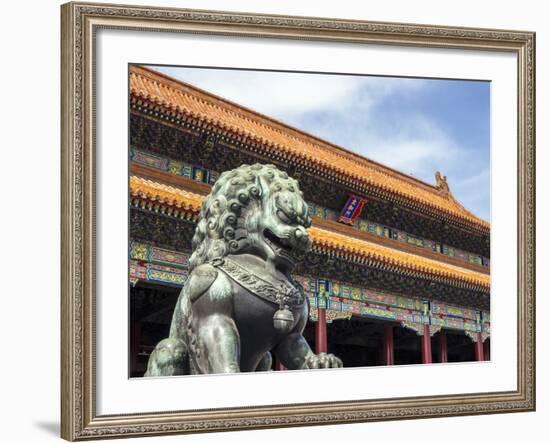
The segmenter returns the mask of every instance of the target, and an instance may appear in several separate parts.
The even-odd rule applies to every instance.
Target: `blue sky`
[[[432,184],[436,169],[446,176],[452,193],[465,207],[486,220],[490,219],[490,82],[342,75],[168,67],[155,67],[161,72],[219,95],[353,151]]]

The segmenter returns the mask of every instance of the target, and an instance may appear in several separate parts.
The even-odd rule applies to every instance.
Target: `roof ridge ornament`
[[[436,183],[436,188],[441,192],[445,194],[449,194],[450,190],[449,186],[447,182],[447,177],[442,175],[440,171],[436,171],[435,173]]]

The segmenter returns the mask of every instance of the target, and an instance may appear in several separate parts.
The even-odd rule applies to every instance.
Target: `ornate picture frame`
[[[83,3],[76,2],[62,5],[62,101],[61,254],[62,272],[61,335],[62,363],[61,379],[62,437],[71,441],[98,438],[186,433],[361,422],[383,420],[530,411],[535,410],[535,34],[530,32],[447,27],[443,26],[370,22],[336,19],[297,17]],[[147,413],[128,411],[119,414],[97,415],[96,356],[96,255],[100,245],[96,236],[97,186],[95,109],[96,71],[96,34],[101,28],[125,32],[166,32],[229,37],[246,37],[338,43],[375,44],[416,48],[461,49],[511,53],[517,57],[517,193],[518,197],[517,226],[517,390],[427,396],[215,408],[200,408],[182,411],[169,410]]]

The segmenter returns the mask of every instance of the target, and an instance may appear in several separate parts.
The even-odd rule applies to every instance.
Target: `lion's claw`
[[[311,354],[307,356],[304,362],[303,369],[314,369],[335,368],[339,368],[343,367],[343,363],[339,358],[332,354],[323,353],[315,354],[311,353]]]

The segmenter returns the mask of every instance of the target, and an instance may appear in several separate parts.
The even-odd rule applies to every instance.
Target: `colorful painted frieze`
[[[328,280],[324,279],[317,279],[317,281],[315,293],[318,297],[322,298],[329,297],[331,294],[332,282]]]
[[[209,171],[209,183],[210,185],[214,185],[214,184],[218,178],[219,177],[219,173],[214,171]]]
[[[167,170],[169,160],[165,158],[143,151],[132,148],[130,150],[130,160],[136,163],[151,167],[162,170]]]
[[[467,331],[476,332],[481,332],[481,325],[478,323],[472,321],[466,320],[465,319],[463,326],[463,330]]]
[[[422,308],[422,301],[418,299],[407,298],[405,297],[399,296],[401,297],[395,297],[396,299],[394,305],[401,308],[412,310],[416,310],[420,311]]]
[[[187,274],[182,274],[174,272],[169,271],[164,269],[156,269],[152,268],[148,270],[148,281],[154,281],[182,286],[186,283],[188,276]]]
[[[331,297],[328,300],[327,308],[334,311],[342,311],[342,303],[339,299]]]
[[[449,317],[432,317],[431,319],[431,323],[435,325],[438,325],[446,328],[457,329],[464,329],[464,322],[462,319]]]
[[[425,239],[423,240],[424,244],[424,247],[428,249],[433,249],[435,241],[434,243],[432,240]]]
[[[147,280],[147,269],[146,265],[136,260],[131,260],[129,267],[130,278],[134,283],[140,280]]]
[[[386,309],[381,307],[369,306],[362,306],[361,309],[361,315],[371,317],[383,319],[388,320],[397,320],[397,314],[395,311]]]
[[[460,250],[456,250],[456,257],[464,261],[468,261],[468,254],[465,252]]]
[[[182,267],[183,268],[188,269],[189,265],[189,258],[188,254],[180,253],[156,247],[151,247],[150,258],[152,262],[169,264],[172,266]]]
[[[195,165],[191,165],[184,162],[159,156],[149,152],[140,150],[134,147],[131,147],[130,152],[130,160],[136,163],[155,168],[176,175],[181,176],[212,185],[213,185],[220,174]]]
[[[434,327],[456,329],[472,333],[482,332],[488,337],[490,333],[490,312],[483,312],[443,303],[399,296],[365,288],[347,285],[341,282],[304,276],[295,276],[295,280],[302,285],[310,303],[310,318],[318,318],[311,313],[322,307],[327,310],[327,319],[351,318],[351,316],[367,317],[415,325],[415,329],[422,330],[423,325],[430,324]],[[182,287],[188,279],[189,254],[170,250],[132,240],[130,244],[130,282],[134,284],[141,280],[150,281]]]
[[[157,282],[171,285],[182,286],[186,283],[189,274],[183,270],[169,266],[165,266],[152,263],[145,263],[135,260],[130,260],[130,279],[137,281],[141,280]]]
[[[426,319],[422,314],[417,311],[412,311],[403,309],[395,308],[390,308],[395,314],[395,319],[400,322],[405,322],[403,321],[418,323],[422,324],[427,323]]]
[[[472,320],[476,320],[477,316],[479,315],[479,311],[474,310],[466,308],[450,305],[435,301],[431,302],[431,310],[433,315],[443,315],[452,317],[467,318]]]
[[[192,178],[197,181],[203,182],[204,183],[208,183],[208,178],[209,174],[208,170],[205,169],[200,167],[194,166],[193,167]]]
[[[149,245],[148,245],[134,241],[130,243],[130,258],[138,260],[141,260],[145,261],[149,260],[149,255],[150,249]]]
[[[193,177],[193,170],[192,166],[188,164],[184,164],[181,170],[182,172],[182,174],[181,175],[187,178],[192,179]]]
[[[352,316],[353,315],[349,312],[328,310],[326,314],[326,319],[327,323],[330,323],[335,320],[349,320]]]
[[[335,320],[348,320],[351,318],[352,314],[348,312],[336,311],[330,310],[326,310],[326,322],[331,323]],[[318,308],[310,306],[309,319],[314,322],[318,321]]]
[[[316,279],[310,277],[298,276],[294,276],[294,278],[302,287],[306,295],[313,297],[315,296],[316,290]]]
[[[189,265],[189,254],[170,250],[134,241],[130,242],[130,258],[132,259],[161,264],[165,264],[176,267],[188,269]]]
[[[316,299],[316,306],[319,308],[323,308],[327,309],[328,307],[328,299],[325,297],[321,297],[317,296]]]
[[[168,167],[168,172],[175,175],[183,175],[183,171],[184,163],[180,161],[174,160],[169,160]]]

